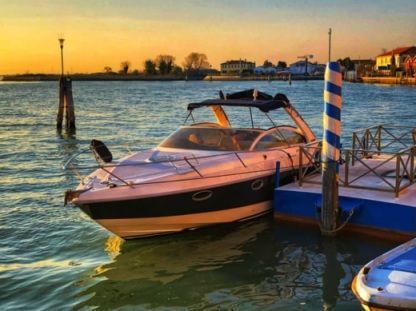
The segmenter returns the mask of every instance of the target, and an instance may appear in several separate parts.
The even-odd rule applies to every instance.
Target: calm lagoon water
[[[125,242],[104,230],[75,208],[63,206],[63,192],[79,183],[72,173],[61,169],[62,164],[74,153],[87,146],[92,137],[113,143],[128,144],[134,149],[152,147],[184,121],[186,103],[217,96],[218,89],[230,92],[251,88],[271,93],[284,92],[320,137],[321,131],[323,81],[295,82],[291,86],[283,82],[73,82],[77,121],[77,135],[57,134],[55,128],[58,84],[54,82],[30,83],[0,83],[0,264],[0,310],[66,310],[70,309],[169,310],[359,310],[359,306],[349,288],[353,276],[363,264],[394,246],[391,242],[370,238],[342,236],[334,240],[323,239],[316,228],[305,228],[276,222],[271,215],[245,223],[208,228],[170,236]],[[416,125],[416,87],[351,84],[345,84],[342,115],[345,144],[353,129],[383,123]]]

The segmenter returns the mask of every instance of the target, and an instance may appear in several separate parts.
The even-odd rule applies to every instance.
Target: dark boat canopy
[[[255,89],[251,89],[239,92],[225,95],[220,91],[220,99],[205,100],[201,102],[188,104],[188,110],[192,110],[196,108],[207,106],[214,106],[218,105],[223,106],[246,107],[254,107],[259,109],[263,112],[268,112],[280,108],[284,108],[290,106],[289,101],[285,95],[278,93],[274,97],[268,94],[254,90]]]

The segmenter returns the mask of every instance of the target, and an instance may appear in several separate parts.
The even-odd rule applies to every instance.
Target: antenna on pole
[[[328,57],[328,62],[331,62],[331,40],[332,30],[330,27],[328,33],[329,38],[329,42]]]

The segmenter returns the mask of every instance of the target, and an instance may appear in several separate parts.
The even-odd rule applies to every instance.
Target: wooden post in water
[[[325,73],[324,105],[323,122],[323,136],[322,159],[322,198],[321,221],[321,231],[323,235],[330,236],[335,236],[338,216],[338,177],[340,153],[341,115],[342,98],[341,95],[342,79],[340,65],[336,62],[328,62]]]
[[[69,130],[75,130],[75,116],[73,99],[72,92],[72,80],[68,77],[67,77],[63,80],[65,80],[65,86],[64,90],[65,94],[64,100],[65,98],[65,105],[66,111],[65,109],[66,117],[66,129]]]
[[[57,128],[58,130],[62,130],[63,117],[64,113],[64,105],[65,107],[64,98],[64,78],[62,75],[59,80],[59,102],[57,118]]]
[[[75,116],[73,99],[72,92],[72,81],[69,77],[65,77],[64,72],[63,50],[64,44],[64,38],[59,38],[60,47],[61,53],[61,76],[59,82],[59,104],[57,118],[57,129],[62,131],[62,126],[64,114],[65,114],[65,125],[67,130],[75,130]]]

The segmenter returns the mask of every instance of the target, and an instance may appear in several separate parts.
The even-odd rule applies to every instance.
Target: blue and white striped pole
[[[342,84],[342,78],[340,66],[337,62],[329,62],[326,67],[325,76],[324,102],[323,125],[322,166],[322,199],[321,222],[321,228],[322,234],[331,236],[335,235],[337,222],[338,208],[338,177],[340,153],[341,117],[342,98],[341,94]]]

